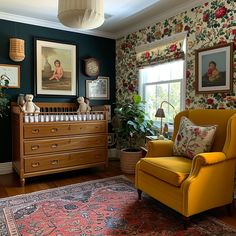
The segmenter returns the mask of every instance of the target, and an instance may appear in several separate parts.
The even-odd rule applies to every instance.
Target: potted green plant
[[[117,103],[114,111],[115,115],[112,121],[113,127],[117,137],[117,146],[120,150],[120,154],[121,170],[126,173],[134,173],[136,164],[138,160],[142,157],[142,152],[140,147],[144,142],[146,135],[153,135],[153,129],[152,131],[153,122],[150,120],[145,112],[145,106],[144,108],[145,103],[139,95],[134,95],[132,101],[128,102],[124,100]]]
[[[4,117],[3,116],[7,115],[7,112],[9,100],[7,97],[7,96],[4,91],[7,87],[9,83],[9,80],[7,79],[3,76],[1,76],[0,79],[0,118]],[[5,87],[2,87],[3,86]]]

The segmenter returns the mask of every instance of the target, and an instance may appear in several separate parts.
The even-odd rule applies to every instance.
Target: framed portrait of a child
[[[77,90],[76,67],[76,45],[68,43],[51,41],[46,40],[42,39],[35,39],[35,96],[40,96],[47,95],[54,96],[77,96]]]
[[[195,58],[196,76],[196,93],[205,93],[226,92],[230,92],[232,89],[233,65],[233,46],[232,42],[227,44],[221,44],[213,47],[196,50]]]

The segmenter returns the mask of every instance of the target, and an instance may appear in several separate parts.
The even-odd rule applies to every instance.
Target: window
[[[164,102],[162,107],[163,107],[165,114],[165,118],[163,118],[163,123],[173,124],[173,119],[174,115],[183,109],[183,100],[184,96],[183,91],[184,91],[183,87],[184,83],[183,79],[184,77],[184,60],[177,60],[154,66],[146,67],[139,70],[139,92],[143,99],[146,103],[145,110],[146,112],[154,122],[155,126],[160,127],[160,118],[156,118],[155,115],[157,110],[160,106],[162,101],[167,101],[175,107],[176,113],[171,106]]]

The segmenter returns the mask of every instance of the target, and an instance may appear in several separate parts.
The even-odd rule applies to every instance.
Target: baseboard
[[[12,162],[6,162],[4,163],[0,163],[0,175],[8,174],[13,172],[12,166]]]

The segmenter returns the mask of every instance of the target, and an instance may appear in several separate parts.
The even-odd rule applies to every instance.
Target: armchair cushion
[[[193,123],[187,118],[183,116],[181,119],[178,132],[176,136],[175,141],[173,147],[173,154],[179,156],[184,156],[193,159],[194,156],[200,153],[209,152],[213,143],[217,127],[216,125],[208,126],[198,126]]]
[[[171,156],[173,157],[158,158],[154,157],[150,157],[144,158],[139,162],[140,170],[147,173],[172,185],[179,187],[183,181],[189,176],[192,164],[192,160],[183,157],[179,157]]]

